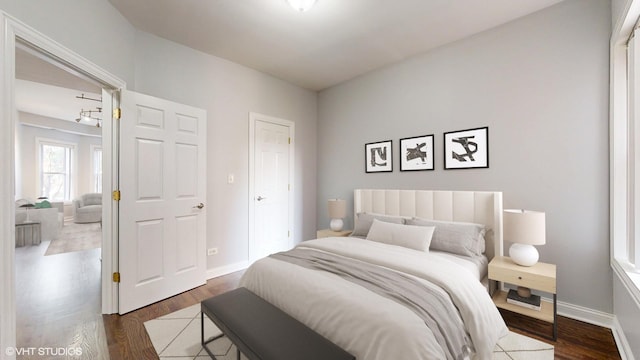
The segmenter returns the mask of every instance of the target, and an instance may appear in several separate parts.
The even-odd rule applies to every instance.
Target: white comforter
[[[309,269],[267,257],[254,263],[243,275],[240,284],[281,309],[355,356],[358,360],[421,359],[444,359],[444,351],[435,340],[430,330],[421,319],[410,310],[395,302],[329,273]],[[508,329],[484,287],[465,269],[448,260],[413,250],[359,239],[342,237],[321,239],[303,242],[298,247],[311,248],[361,260],[407,273],[422,279],[428,279],[448,292],[457,308],[474,345],[477,359],[490,359],[497,340],[508,333]]]

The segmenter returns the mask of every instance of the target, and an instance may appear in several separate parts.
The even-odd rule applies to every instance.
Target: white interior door
[[[204,284],[206,280],[206,211],[203,206],[206,196],[206,111],[129,91],[123,91],[121,97],[122,116],[120,122],[120,171],[119,186],[121,197],[119,204],[119,269],[120,275],[119,298],[119,313],[125,313]]]
[[[250,245],[250,257],[253,261],[276,252],[290,249],[292,245],[291,218],[291,181],[292,167],[291,142],[293,129],[291,124],[285,121],[254,114],[253,125],[253,207],[254,211],[253,232],[253,241]]]

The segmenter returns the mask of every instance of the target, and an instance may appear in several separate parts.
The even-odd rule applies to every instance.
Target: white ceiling
[[[20,111],[55,119],[64,120],[75,122],[81,110],[96,110],[102,104],[94,101],[78,99],[77,95],[97,99],[101,98],[101,87],[75,74],[69,69],[44,56],[19,45],[16,49],[16,75],[15,94],[16,108]],[[79,125],[95,126],[95,121],[82,120]],[[93,117],[101,118],[101,114],[93,113]]]
[[[24,80],[16,79],[15,88],[15,98],[16,106],[19,111],[30,113],[60,120],[75,121],[80,117],[80,110],[86,110],[97,111],[97,108],[102,106],[101,102],[76,98],[83,95],[88,98],[101,99],[101,94],[88,93],[62,87]],[[80,124],[95,126],[96,120],[81,119]],[[92,117],[102,119],[102,113],[93,112]]]
[[[283,0],[109,0],[136,28],[213,55],[250,67],[312,90],[320,90],[342,82],[367,72],[505,23],[555,4],[563,0],[319,0],[310,11],[302,13],[295,11]]]

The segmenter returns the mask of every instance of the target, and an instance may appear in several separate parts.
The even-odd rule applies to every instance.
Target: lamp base
[[[341,219],[331,219],[330,224],[330,229],[333,231],[341,231],[343,228],[343,220]]]
[[[523,266],[532,266],[537,263],[539,258],[539,254],[537,250],[533,245],[513,243],[509,249],[509,255],[512,260],[517,264]]]
[[[518,296],[525,298],[527,298],[531,297],[531,289],[526,287],[518,286],[517,288],[517,292]]]

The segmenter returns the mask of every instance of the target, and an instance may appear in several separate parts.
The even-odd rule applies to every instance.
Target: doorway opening
[[[15,68],[15,99],[17,114],[15,125],[15,165],[16,243],[15,254],[16,290],[16,348],[81,348],[84,353],[106,354],[104,332],[101,321],[101,309],[102,185],[102,87],[75,75],[36,56],[28,46],[18,43],[16,47]]]
[[[96,270],[99,274],[99,282],[93,285],[99,298],[97,309],[97,318],[101,319],[100,314],[117,312],[117,285],[111,281],[111,274],[117,267],[117,236],[117,208],[111,200],[110,191],[117,182],[117,125],[112,120],[112,109],[118,105],[118,90],[124,87],[125,83],[92,63],[4,13],[0,13],[2,25],[0,32],[4,45],[0,50],[2,64],[0,100],[3,104],[0,125],[4,149],[0,154],[0,164],[8,173],[8,179],[0,188],[0,198],[1,208],[0,231],[4,240],[0,244],[0,278],[3,283],[3,290],[0,294],[0,348],[16,348],[17,303],[19,292],[29,292],[27,287],[16,283],[16,244],[15,240],[17,216],[15,200],[27,190],[22,180],[29,178],[39,184],[30,189],[36,194],[28,196],[43,197],[41,190],[43,184],[58,184],[71,194],[75,195],[73,176],[63,171],[40,171],[32,164],[28,172],[23,170],[28,166],[15,162],[21,155],[15,151],[21,138],[17,132],[29,128],[26,132],[42,130],[43,124],[39,127],[22,125],[15,90],[20,79],[16,76],[16,61],[27,52],[30,60],[42,61],[58,72],[71,73],[100,90],[102,112],[107,115],[101,119],[102,186],[105,192],[102,198],[102,249]],[[60,276],[72,277],[71,284],[78,284],[87,269],[77,263],[64,275],[52,276],[49,286],[54,287],[59,285]],[[54,146],[47,150],[59,150],[65,153],[58,158],[65,160],[72,170],[77,165],[72,158],[73,146]],[[102,322],[87,323],[83,331],[89,334],[95,334]],[[34,125],[42,121],[38,116],[24,115]],[[55,224],[58,210],[54,210],[55,214],[43,222]],[[57,199],[61,194],[48,188],[47,193]],[[32,234],[19,234],[26,240],[35,241]],[[40,143],[51,145],[50,138],[43,136]],[[54,199],[35,199],[38,204],[48,200],[50,206]],[[37,319],[41,324],[47,317],[43,314]],[[42,150],[34,146],[29,150],[35,153]],[[47,276],[46,270],[41,269],[40,276]],[[61,213],[65,213],[64,194]],[[47,301],[65,301],[58,298],[51,298]],[[75,346],[80,344],[72,343],[65,346]],[[20,182],[16,181],[16,176],[21,178]]]

